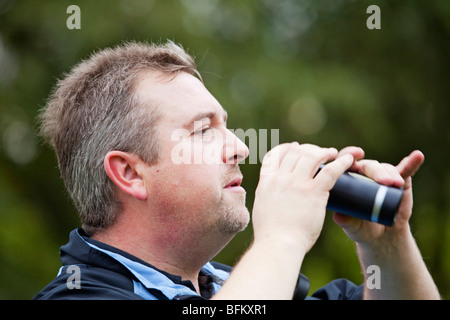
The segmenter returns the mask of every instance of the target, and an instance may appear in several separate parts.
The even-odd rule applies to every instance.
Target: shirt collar
[[[181,277],[172,275],[162,271],[144,262],[139,262],[137,258],[133,259],[117,252],[103,248],[104,245],[100,242],[89,239],[82,236],[78,233],[81,239],[92,248],[108,255],[128,269],[141,284],[146,288],[150,290],[158,290],[169,299],[173,299],[177,296],[191,296],[198,295],[190,281],[182,281]],[[221,287],[223,283],[229,276],[228,272],[214,268],[212,264],[208,262],[201,270],[200,275],[202,278],[200,283],[204,284],[202,294],[205,298],[209,298],[216,293]]]

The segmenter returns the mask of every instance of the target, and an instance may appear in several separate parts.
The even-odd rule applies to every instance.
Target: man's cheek
[[[223,163],[223,134],[216,134],[210,136],[206,138],[202,145],[202,163],[206,165],[219,165]]]

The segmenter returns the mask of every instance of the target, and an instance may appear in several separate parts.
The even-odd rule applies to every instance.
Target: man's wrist
[[[393,255],[397,256],[398,252],[405,249],[416,246],[414,237],[413,237],[408,224],[408,226],[392,232],[387,232],[382,236],[373,241],[360,242],[356,242],[358,252],[363,253],[363,252],[382,259],[386,259]]]
[[[304,236],[292,235],[288,233],[272,233],[258,234],[256,231],[252,246],[273,252],[274,255],[279,255],[283,254],[288,255],[293,255],[300,256],[304,257],[309,250],[310,244],[308,244],[312,241],[308,241]]]

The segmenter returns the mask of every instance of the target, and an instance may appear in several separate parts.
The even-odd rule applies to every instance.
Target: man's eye
[[[194,135],[203,135],[211,128],[207,127],[206,127],[202,128],[202,129],[195,132],[194,131]]]

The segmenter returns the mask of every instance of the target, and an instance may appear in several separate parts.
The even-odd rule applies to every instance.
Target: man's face
[[[160,144],[158,163],[148,167],[146,178],[150,187],[149,196],[154,212],[159,212],[158,218],[160,222],[173,225],[174,236],[182,231],[195,232],[199,237],[202,232],[233,235],[245,228],[249,220],[249,214],[245,204],[245,191],[240,185],[242,177],[237,163],[248,157],[248,147],[226,128],[226,112],[200,81],[196,77],[181,71],[174,78],[166,77],[153,73],[147,73],[137,87],[140,97],[149,102],[149,107],[156,106],[161,115],[156,130]]]

